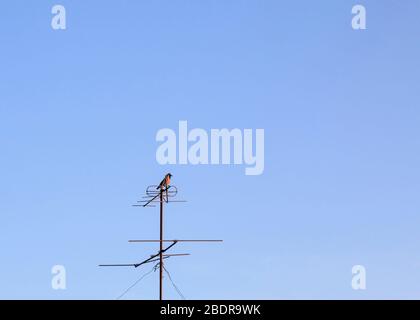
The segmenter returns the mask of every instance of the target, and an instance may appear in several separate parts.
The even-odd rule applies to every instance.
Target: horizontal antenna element
[[[194,240],[159,240],[145,240],[139,239],[141,240],[129,240],[129,242],[175,242],[173,241],[180,242],[223,242],[223,240],[200,240],[202,239]]]

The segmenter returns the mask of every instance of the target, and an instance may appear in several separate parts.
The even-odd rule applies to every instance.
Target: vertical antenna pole
[[[160,276],[159,287],[159,300],[163,300],[163,251],[162,253],[163,247],[163,191],[161,187],[160,189],[160,240],[159,269]]]

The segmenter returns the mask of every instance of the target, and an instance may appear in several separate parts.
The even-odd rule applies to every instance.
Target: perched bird
[[[158,187],[155,189],[167,189],[169,187],[171,178],[172,176],[173,175],[169,173],[167,174],[166,174],[164,178],[160,183]]]
[[[169,173],[167,174],[166,174],[163,180],[162,180],[157,188],[158,189],[162,189],[160,190],[165,191],[166,195],[166,202],[168,202],[168,189],[170,185],[170,181],[172,176],[173,175]]]

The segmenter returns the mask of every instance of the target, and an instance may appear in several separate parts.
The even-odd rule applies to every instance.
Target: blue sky
[[[114,299],[148,269],[99,269],[98,263],[140,261],[157,250],[156,245],[127,243],[128,238],[155,238],[158,234],[158,210],[131,207],[149,184],[156,184],[169,170],[185,204],[171,204],[166,215],[165,231],[168,238],[222,238],[224,244],[183,244],[175,251],[192,253],[190,257],[169,259],[166,265],[179,288],[188,299],[323,299],[420,298],[419,208],[420,174],[420,83],[419,2],[414,0],[360,1],[215,1],[60,1],[67,11],[67,30],[57,32],[51,28],[51,8],[56,1],[4,1],[0,6],[0,242],[0,298],[73,299]],[[190,128],[263,128],[265,132],[265,172],[259,176],[245,176],[243,166],[160,166],[156,161],[156,132],[162,128],[177,129],[179,120],[187,120]],[[156,299],[158,274],[148,276],[124,297],[130,299]],[[351,7],[359,2],[367,8],[367,31],[354,31],[351,27]],[[359,264],[366,266],[368,289],[356,291],[351,288],[351,266]],[[67,267],[67,290],[51,289],[51,266],[59,264]],[[179,298],[169,282],[165,282],[165,298]]]

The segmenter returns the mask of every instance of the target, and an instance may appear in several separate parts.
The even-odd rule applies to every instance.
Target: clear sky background
[[[0,298],[73,299],[114,299],[150,268],[100,269],[98,263],[139,262],[158,250],[156,244],[128,244],[127,239],[158,237],[158,208],[143,209],[131,207],[149,184],[156,184],[169,170],[186,203],[173,204],[167,209],[165,231],[168,238],[222,238],[224,244],[180,244],[174,252],[190,252],[190,257],[169,259],[166,265],[177,285],[188,299],[420,298],[420,80],[420,2],[416,0],[356,1],[349,0],[291,1],[190,1],[1,1],[0,12]],[[244,176],[244,166],[160,166],[155,159],[157,130],[168,127],[177,130],[178,120],[187,120],[190,128],[265,128],[265,172],[259,176]],[[126,295],[127,299],[156,299],[158,292],[158,272],[148,276]],[[351,27],[351,7],[359,2],[367,8],[367,31],[354,31]],[[359,264],[367,267],[367,290],[357,292],[351,288],[351,266]],[[61,4],[67,8],[67,31],[54,31],[51,27],[51,6]],[[51,289],[51,266],[59,264],[67,267],[67,291]],[[180,298],[166,279],[165,297]]]

